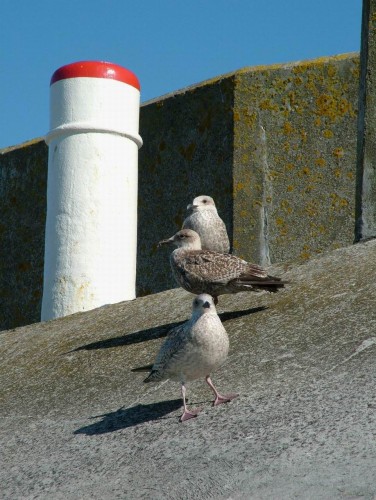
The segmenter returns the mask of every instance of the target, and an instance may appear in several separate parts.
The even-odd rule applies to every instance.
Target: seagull
[[[196,417],[202,408],[187,409],[185,383],[203,377],[215,395],[213,406],[228,402],[237,397],[238,394],[221,395],[215,387],[211,379],[210,374],[222,365],[227,358],[229,347],[229,341],[227,333],[216,311],[213,299],[209,294],[200,294],[193,301],[191,318],[183,324],[172,329],[168,334],[158,353],[154,364],[134,369],[132,371],[150,371],[144,383],[157,382],[168,379],[180,381],[184,411],[179,420],[183,422]]]
[[[223,254],[202,249],[199,235],[194,230],[185,229],[178,232],[170,238],[159,242],[158,246],[166,244],[172,244],[179,248],[173,251],[170,257],[170,263],[174,277],[178,284],[188,291],[195,294],[208,293],[214,298],[214,303],[218,304],[218,295],[248,291],[256,292],[263,290],[270,292],[277,292],[279,288],[283,288],[287,282],[283,282],[280,278],[268,275],[267,271],[257,265],[249,263],[232,254]]]
[[[184,220],[182,229],[190,229],[195,231],[199,234],[201,241],[202,249],[223,253],[229,253],[230,249],[230,244],[225,224],[218,214],[214,199],[206,195],[202,195],[195,198],[192,203],[187,206],[187,210],[191,212],[189,216]]]

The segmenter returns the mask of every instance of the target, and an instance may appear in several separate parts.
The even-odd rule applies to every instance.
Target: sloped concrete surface
[[[219,312],[230,337],[231,351],[227,364],[212,377],[222,391],[238,391],[241,397],[228,404],[213,409],[211,393],[201,380],[187,386],[190,405],[204,407],[198,418],[182,424],[177,421],[181,411],[179,388],[176,383],[142,384],[142,375],[129,370],[151,361],[169,328],[189,316],[192,296],[182,290],[172,290],[46,323],[36,324],[0,334],[1,442],[0,497],[7,499],[209,499],[356,499],[374,499],[376,494],[376,285],[376,244],[374,240],[334,251],[301,265],[273,267],[272,271],[292,281],[287,289],[274,295],[245,293],[220,298]]]

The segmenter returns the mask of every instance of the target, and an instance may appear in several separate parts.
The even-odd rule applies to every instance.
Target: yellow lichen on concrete
[[[323,136],[328,139],[332,138],[334,135],[333,131],[329,129],[324,129],[322,133]]]
[[[344,151],[342,147],[337,147],[339,148],[335,148],[332,153],[336,158],[342,158],[344,155]]]
[[[290,258],[294,255],[305,260],[338,239],[352,241],[352,226],[350,231],[352,208],[348,195],[353,188],[354,176],[355,154],[356,148],[349,145],[349,136],[356,143],[357,82],[351,80],[357,72],[359,64],[357,56],[347,54],[334,57],[326,57],[292,64],[244,69],[235,74],[235,111],[241,110],[240,119],[234,123],[235,143],[239,151],[235,157],[234,200],[234,209],[254,214],[260,221],[250,228],[239,231],[235,223],[234,231],[240,235],[238,251],[247,252],[246,234],[252,234],[259,238],[262,233],[263,214],[267,214],[268,245],[272,259]],[[247,190],[239,191],[236,186],[238,182],[244,182],[248,168],[252,173],[253,179]],[[252,127],[247,123],[244,110],[253,110]],[[349,230],[346,236],[338,228],[345,223]],[[331,200],[329,193],[336,193],[339,199]],[[240,160],[247,157],[247,163]]]
[[[324,167],[326,164],[326,160],[324,158],[320,157],[315,160],[315,164],[321,167]]]
[[[283,126],[283,132],[285,135],[289,135],[293,133],[294,130],[290,122],[285,122]]]

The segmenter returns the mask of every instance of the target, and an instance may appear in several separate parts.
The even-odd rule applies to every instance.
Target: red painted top
[[[117,80],[128,84],[140,90],[140,84],[136,75],[129,70],[119,65],[108,62],[100,61],[81,61],[62,66],[53,73],[50,84],[52,85],[56,82],[64,79],[80,77],[103,78]]]

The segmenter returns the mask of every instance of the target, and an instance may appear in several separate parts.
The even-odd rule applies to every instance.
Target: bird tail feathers
[[[131,369],[132,372],[150,372],[152,370],[153,364],[149,364],[144,366]]]
[[[157,382],[163,379],[162,378],[159,370],[152,370],[146,379],[144,379],[143,383],[156,382]]]
[[[153,370],[153,364],[149,364],[144,366],[131,369],[132,372],[149,372],[148,376],[143,381],[144,383],[155,382],[162,380],[162,377],[159,370]]]
[[[264,290],[271,292],[277,292],[281,288],[285,288],[283,287],[290,282],[286,281],[282,281],[281,278],[276,277],[272,276],[261,277],[257,277],[253,275],[242,274],[238,279],[234,280],[236,285],[241,286],[248,286],[253,287],[257,289]]]

